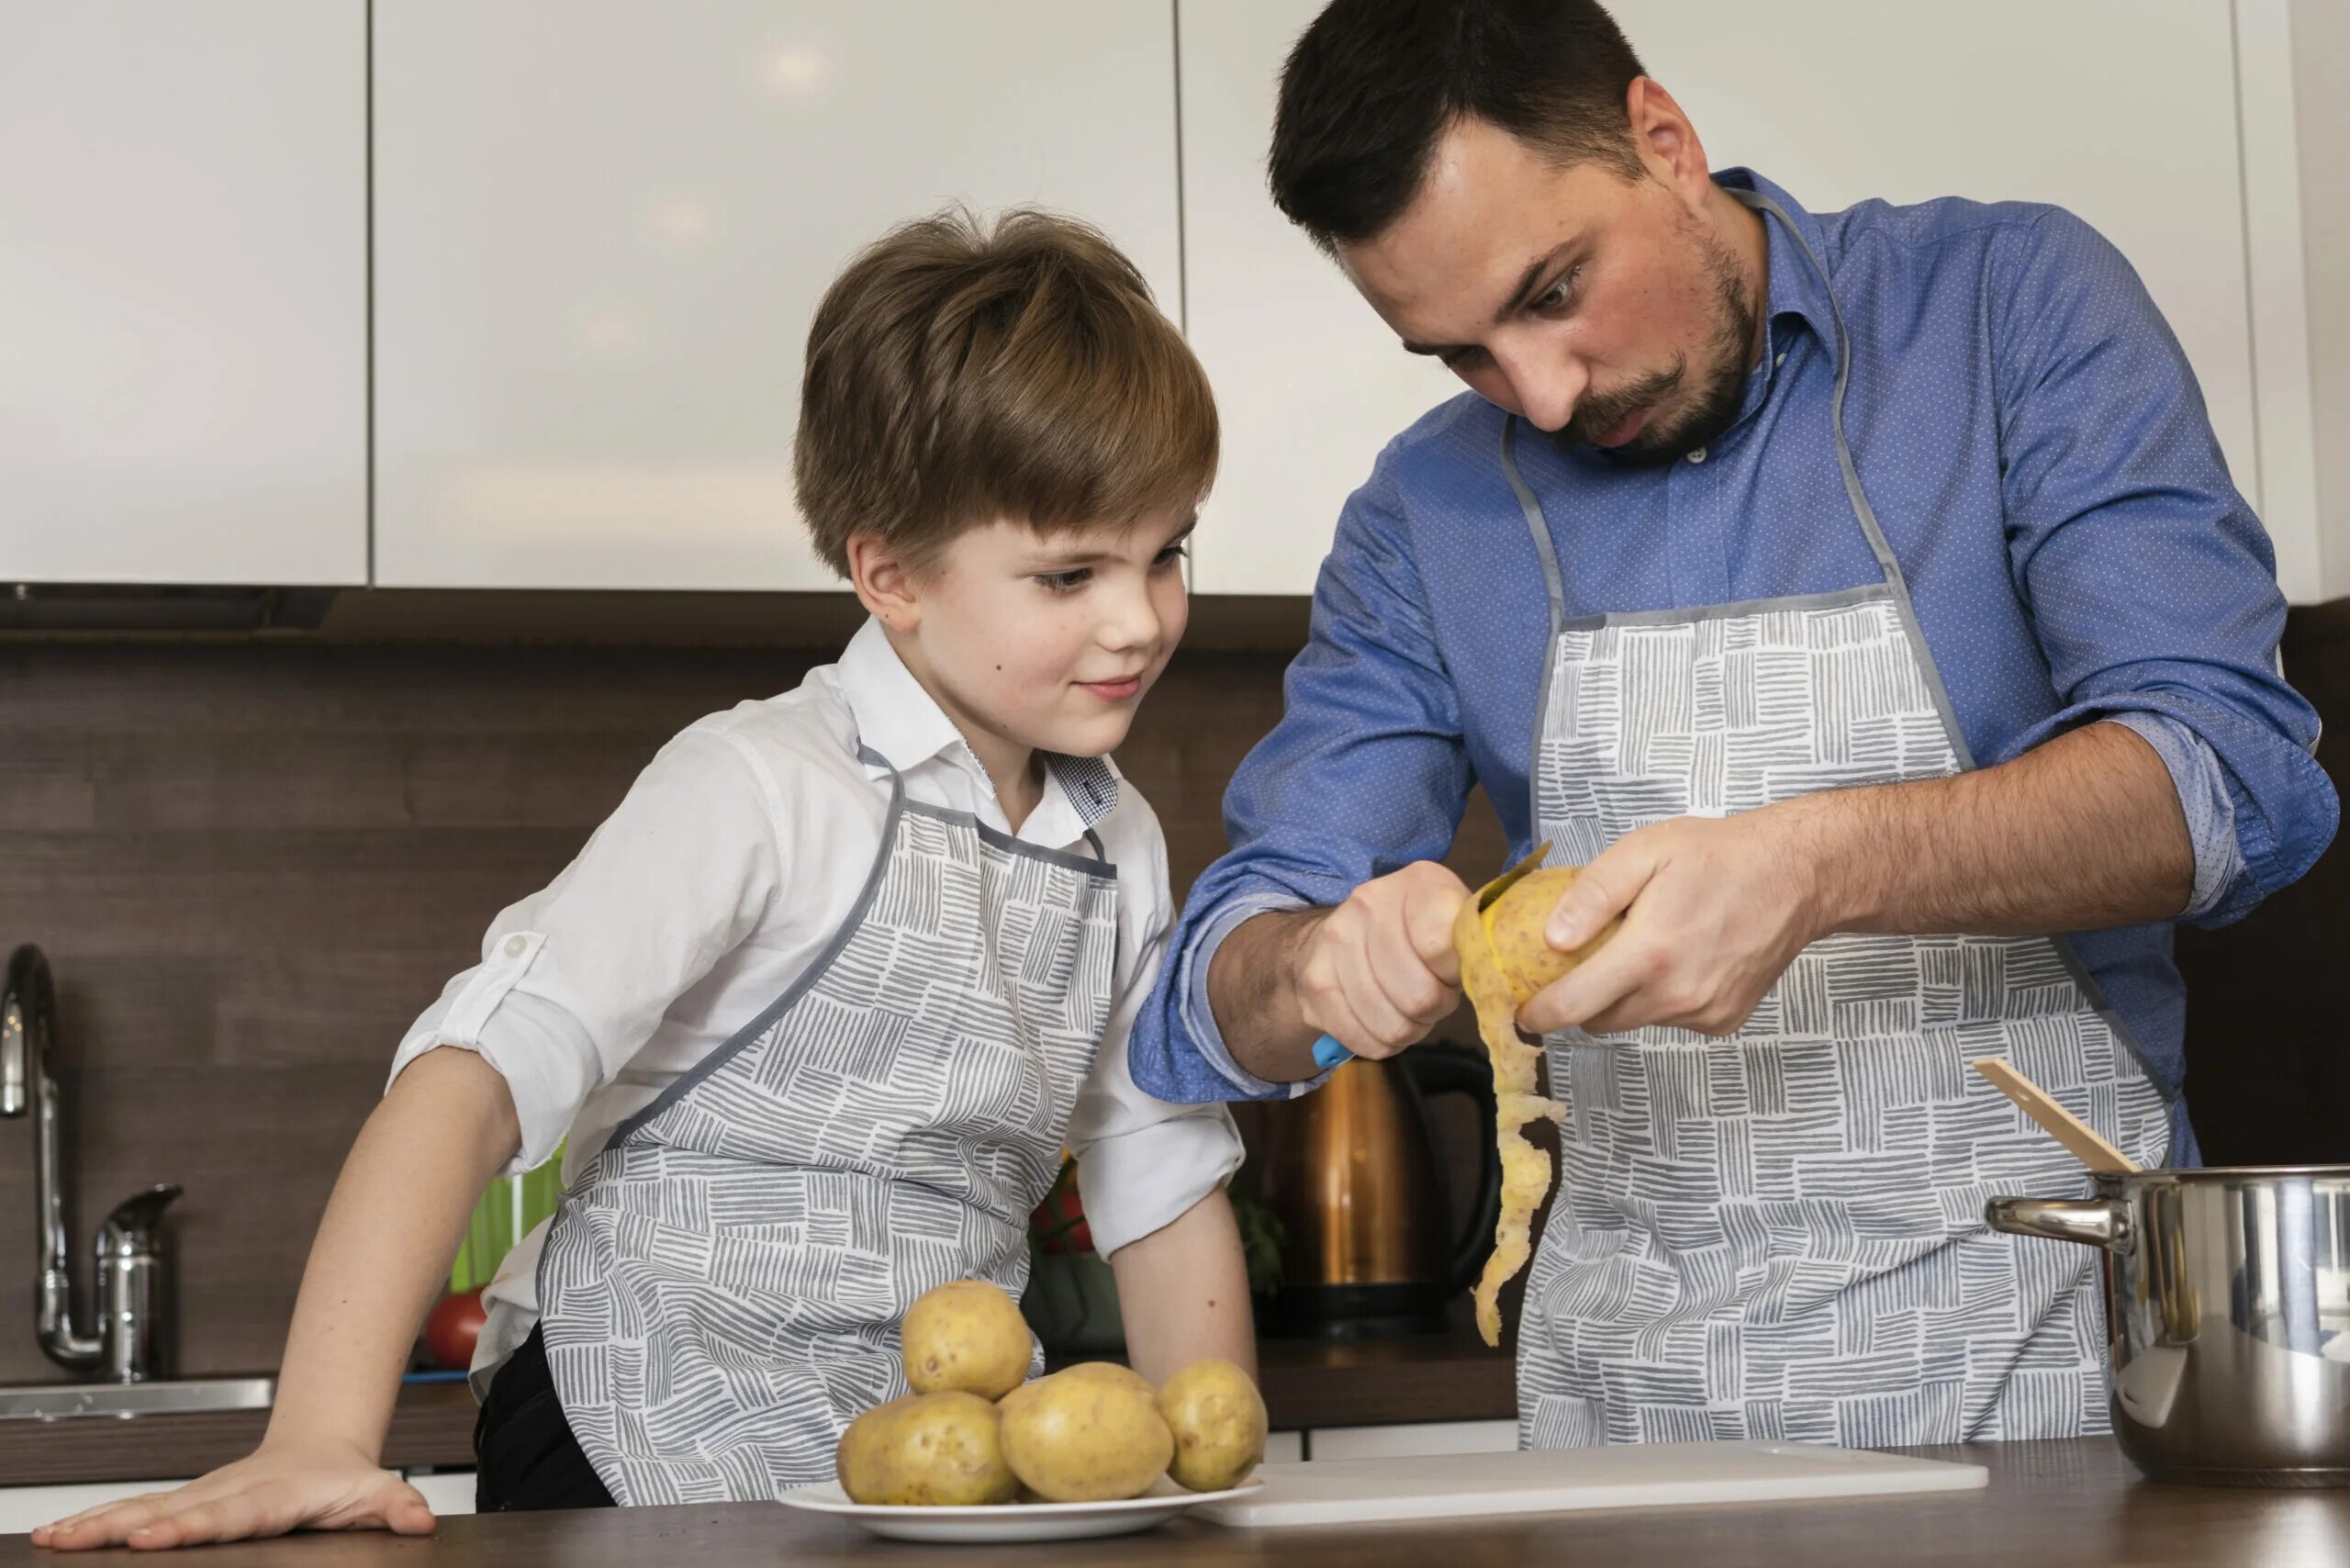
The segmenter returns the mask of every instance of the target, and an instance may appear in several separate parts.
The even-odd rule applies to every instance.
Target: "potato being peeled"
[[[1550,946],[1544,933],[1551,910],[1582,871],[1579,867],[1552,867],[1531,872],[1515,884],[1481,914],[1481,919],[1514,1001],[1522,1006],[1542,989],[1560,980],[1598,951],[1622,925],[1621,917],[1610,922],[1590,942],[1570,952]]]
[[[1462,904],[1455,920],[1454,939],[1464,993],[1473,1006],[1494,1074],[1496,1137],[1502,1174],[1495,1246],[1472,1293],[1480,1337],[1491,1347],[1500,1344],[1499,1291],[1526,1263],[1530,1254],[1530,1218],[1551,1185],[1550,1155],[1524,1137],[1522,1127],[1538,1117],[1559,1121],[1565,1112],[1561,1103],[1536,1093],[1539,1051],[1518,1036],[1516,1013],[1540,990],[1562,978],[1607,942],[1622,925],[1620,916],[1591,941],[1571,953],[1553,949],[1544,935],[1550,911],[1580,873],[1580,868],[1560,866],[1523,875],[1482,912],[1473,899]]]
[[[1186,1367],[1169,1379],[1158,1394],[1158,1408],[1173,1437],[1175,1447],[1169,1473],[1177,1483],[1194,1492],[1220,1491],[1238,1484],[1261,1462],[1268,1429],[1268,1413],[1255,1383],[1238,1367],[1225,1361],[1206,1361]]]
[[[851,1500],[862,1504],[951,1506],[1009,1504],[1017,1495],[1018,1483],[1006,1462],[1001,1439],[1001,1420],[994,1406],[972,1394],[952,1391],[903,1396],[868,1410],[852,1422],[836,1450],[836,1474]]]
[[[1135,1373],[1118,1374],[1092,1362],[1026,1383],[1007,1395],[1000,1406],[1003,1453],[1019,1481],[1050,1502],[1085,1502],[1124,1499],[1142,1495],[1167,1469],[1175,1443],[1147,1382]]]
[[[1032,1333],[1014,1301],[1002,1290],[982,1280],[962,1280],[935,1287],[920,1296],[906,1312],[901,1327],[901,1353],[909,1383],[916,1393],[961,1391],[992,1401],[1020,1385],[1031,1367]]]

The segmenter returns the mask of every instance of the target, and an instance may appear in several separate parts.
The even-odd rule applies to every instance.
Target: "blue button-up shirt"
[[[2266,534],[2232,482],[2181,348],[2125,259],[2086,223],[2054,207],[1946,200],[1812,215],[1768,180],[1738,169],[1717,179],[1776,199],[1829,271],[1853,346],[1845,431],[1976,764],[1994,765],[2091,720],[2127,722],[2161,754],[2177,785],[2198,858],[2188,919],[2222,924],[2303,874],[2333,835],[2338,803],[2311,755],[2319,722],[2277,667],[2285,609]],[[1225,800],[1230,850],[1192,888],[1158,985],[1130,1037],[1135,1079],[1170,1100],[1281,1096],[1311,1086],[1262,1081],[1237,1065],[1218,1032],[1204,985],[1214,949],[1239,922],[1266,910],[1337,903],[1359,883],[1448,850],[1473,782],[1487,788],[1516,857],[1531,846],[1528,770],[1549,625],[1544,575],[1498,459],[1502,413],[1469,394],[1437,408],[1390,443],[1344,510],[1315,590],[1309,644],[1287,671],[1283,720],[1242,764]],[[1782,225],[1768,219],[1767,342],[1734,425],[1708,447],[1659,469],[1521,439],[1519,465],[1540,501],[1561,569],[1567,614],[1636,611],[1829,591],[1883,579],[1843,490],[1830,423],[1837,332],[1829,295]],[[2165,923],[2078,935],[2076,947],[2167,1091],[2183,1080],[2184,992]]]

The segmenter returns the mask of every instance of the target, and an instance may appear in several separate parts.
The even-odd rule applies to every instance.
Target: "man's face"
[[[1568,444],[1588,442],[1634,461],[1666,462],[1715,438],[1736,418],[1744,374],[1756,349],[1754,292],[1735,254],[1714,232],[1694,182],[1654,169],[1636,182],[1604,162],[1558,163],[1509,133],[1481,120],[1462,119],[1439,139],[1422,190],[1394,223],[1371,240],[1340,247],[1340,263],[1371,304],[1413,351],[1438,354],[1473,391]]]

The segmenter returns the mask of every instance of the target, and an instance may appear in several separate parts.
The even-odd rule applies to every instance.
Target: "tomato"
[[[486,1322],[486,1311],[478,1291],[446,1295],[431,1309],[421,1335],[429,1356],[442,1370],[468,1371],[480,1333]]]
[[[1040,1250],[1047,1254],[1092,1253],[1095,1248],[1072,1172],[1067,1170],[1032,1214],[1030,1226]]]

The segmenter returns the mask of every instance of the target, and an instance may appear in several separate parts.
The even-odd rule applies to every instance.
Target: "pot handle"
[[[2001,1232],[2121,1249],[2131,1240],[2132,1226],[2127,1205],[2117,1200],[2104,1198],[2078,1199],[1994,1198],[1986,1204],[1985,1218],[1990,1227]]]

